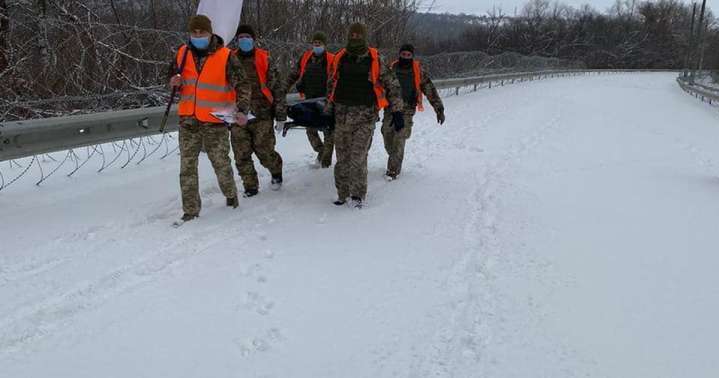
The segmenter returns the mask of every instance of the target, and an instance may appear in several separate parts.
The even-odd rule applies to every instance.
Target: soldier
[[[275,65],[271,60],[268,51],[255,47],[256,33],[250,25],[240,25],[236,34],[239,47],[236,54],[244,68],[248,78],[252,84],[250,110],[256,118],[250,121],[246,125],[233,127],[231,131],[231,140],[237,169],[243,181],[245,197],[251,197],[258,194],[259,182],[252,158],[252,153],[256,154],[262,165],[270,171],[272,177],[271,182],[271,190],[279,190],[283,182],[282,170],[283,164],[281,156],[275,149],[276,139],[273,129],[273,118],[277,121],[275,131],[281,132],[286,119],[286,100],[282,82]]]
[[[287,91],[295,84],[302,99],[308,99],[326,97],[327,93],[327,82],[331,66],[335,56],[327,51],[327,37],[325,33],[321,32],[316,32],[312,38],[312,48],[304,52],[299,61],[295,69],[289,74],[287,82]],[[317,165],[323,168],[329,168],[332,163],[332,158],[334,146],[333,135],[333,130],[324,131],[324,143],[321,138],[317,129],[311,128],[306,129],[307,136],[312,147],[317,154]]]
[[[229,156],[229,131],[223,121],[212,115],[213,111],[232,109],[236,120],[240,124],[246,123],[246,112],[250,105],[250,85],[246,78],[245,71],[237,58],[225,47],[222,38],[212,33],[212,25],[209,18],[201,15],[191,17],[189,28],[191,34],[190,43],[180,47],[170,66],[170,86],[180,88],[179,114],[180,118],[179,141],[181,159],[180,180],[184,215],[178,225],[198,217],[201,207],[198,179],[198,158],[203,145],[215,171],[221,191],[227,199],[227,207],[238,208],[237,191]]]
[[[393,120],[401,127],[403,122],[402,112],[403,106],[398,81],[383,63],[377,50],[368,46],[366,26],[360,24],[354,24],[350,27],[347,46],[336,55],[330,79],[328,83],[328,111],[334,111],[335,119],[335,142],[337,158],[335,169],[335,181],[338,197],[334,204],[340,206],[345,204],[350,196],[354,207],[361,208],[367,191],[367,162],[368,152],[380,109],[391,107]]]
[[[398,128],[397,124],[393,124],[391,115],[385,110],[381,131],[383,135],[385,149],[389,156],[385,178],[389,181],[395,180],[401,172],[406,140],[410,138],[412,130],[415,109],[423,112],[423,94],[426,95],[437,116],[437,122],[441,125],[445,122],[444,107],[441,99],[429,75],[418,60],[414,58],[414,47],[408,43],[400,47],[399,59],[391,64],[391,68],[400,84],[404,106],[404,128]]]

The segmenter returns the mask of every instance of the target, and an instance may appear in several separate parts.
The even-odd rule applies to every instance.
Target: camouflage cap
[[[213,32],[212,27],[212,22],[207,16],[203,15],[196,15],[191,17],[188,28],[191,33],[196,30],[200,30],[205,31],[212,33]]]
[[[328,40],[327,36],[324,32],[318,31],[319,32],[315,32],[312,37],[311,42],[318,41],[322,42],[325,45],[327,45]]]

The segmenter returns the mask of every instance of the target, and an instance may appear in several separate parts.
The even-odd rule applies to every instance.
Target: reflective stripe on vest
[[[307,50],[304,54],[300,61],[300,68],[298,82],[302,80],[304,77],[308,63],[314,53],[313,50]],[[326,68],[328,77],[330,77],[333,63],[336,55],[326,52],[325,51],[326,59]],[[305,98],[305,93],[299,92],[301,100]]]
[[[417,111],[424,111],[423,102],[423,94],[421,88],[421,65],[418,60],[414,59],[413,62],[413,79],[415,88],[417,95]],[[399,61],[394,61],[392,64],[392,68],[395,68]]]
[[[370,79],[373,85],[373,89],[375,93],[377,102],[377,107],[382,110],[390,105],[385,95],[385,91],[380,81],[380,62],[378,50],[374,48],[369,48],[369,54],[372,59],[370,73]],[[334,80],[334,84],[331,92],[328,98],[330,102],[334,102],[337,85],[339,79],[339,67],[342,59],[347,52],[344,48],[335,55],[332,67],[332,76]]]
[[[234,90],[227,81],[226,67],[230,52],[228,48],[222,47],[207,57],[201,72],[197,73],[197,67],[192,54],[188,52],[187,59],[182,75],[182,86],[180,92],[180,100],[178,114],[182,116],[193,116],[200,121],[208,123],[222,123],[222,121],[211,115],[212,111],[235,107],[236,95]],[[183,45],[179,50],[177,56],[177,62],[179,66],[187,46]]]
[[[267,86],[269,67],[269,51],[257,48],[255,50],[255,66],[256,70],[261,91],[270,104],[274,104],[274,99],[273,95],[271,91]]]

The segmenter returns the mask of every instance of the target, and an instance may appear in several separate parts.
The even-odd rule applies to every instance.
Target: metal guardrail
[[[715,88],[700,84],[692,82],[691,77],[685,77],[681,76],[676,79],[681,89],[693,96],[700,99],[704,102],[708,102],[710,105],[719,104],[719,88]]]
[[[146,108],[61,117],[0,123],[0,161],[8,160],[108,143],[160,134],[159,126],[165,107]],[[550,71],[527,72],[478,76],[474,77],[440,80],[434,81],[438,89],[454,89],[457,94],[461,88],[473,86],[475,90],[484,85],[491,87],[495,83],[502,85],[511,82],[533,80],[544,78],[580,74],[588,72],[579,70],[554,70]],[[175,109],[173,108],[166,132],[177,131],[179,119]],[[288,95],[288,104],[299,100],[298,95]]]
[[[132,138],[149,137],[160,134],[158,127],[164,111],[164,107],[146,108],[42,119],[0,123],[0,161],[10,160],[69,150],[121,141],[130,140],[132,149]],[[495,74],[463,78],[436,80],[435,84],[438,89],[453,89],[458,95],[461,88],[472,87],[474,91],[485,86],[489,87],[517,82],[538,80],[545,78],[578,75],[594,73],[645,72],[669,71],[667,70],[548,70],[542,71]],[[174,108],[165,132],[177,131],[179,118]],[[299,100],[298,95],[288,95],[288,104]]]

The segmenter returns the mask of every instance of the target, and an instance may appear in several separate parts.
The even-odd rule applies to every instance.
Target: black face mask
[[[408,59],[402,58],[400,57],[398,61],[398,65],[403,68],[406,68],[411,67],[412,63],[413,63],[413,59]]]

